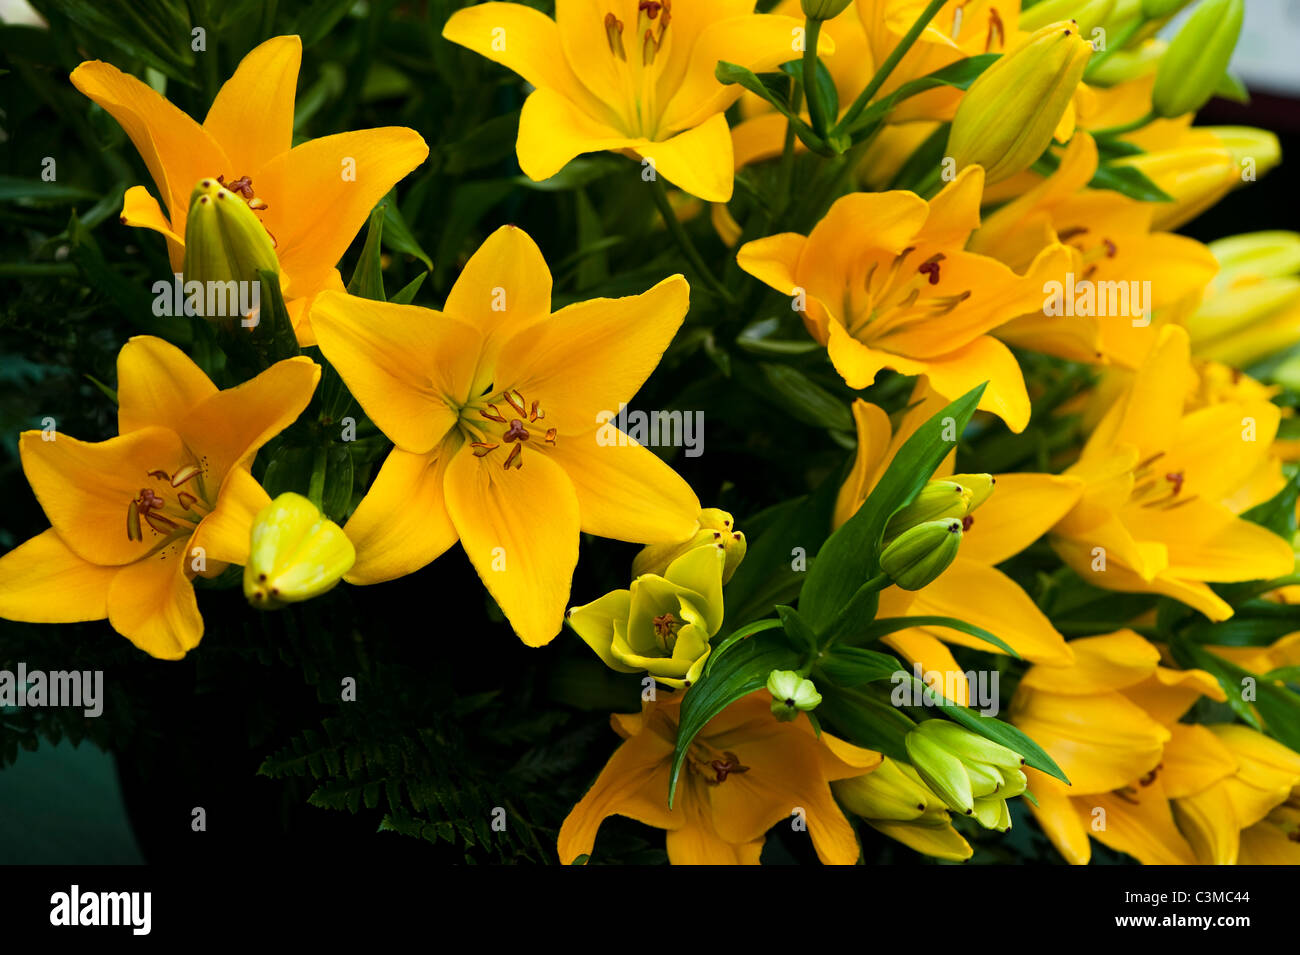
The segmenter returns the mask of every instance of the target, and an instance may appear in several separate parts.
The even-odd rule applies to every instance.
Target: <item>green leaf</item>
[[[831,73],[819,57],[816,61],[816,83],[810,89],[804,80],[802,59],[792,60],[781,66],[781,70],[803,85],[806,96],[815,96],[820,102],[823,117],[827,117],[830,124],[834,123],[839,114],[838,92]]]
[[[786,96],[764,84],[762,80],[750,70],[742,66],[724,61],[719,61],[715,70],[715,78],[724,85],[739,85],[744,89],[757,95],[769,103],[790,122],[799,138],[814,151],[824,155],[834,155],[806,122],[789,109]]]
[[[845,403],[817,384],[801,371],[790,366],[761,362],[758,366],[768,384],[782,400],[780,404],[798,419],[815,427],[823,427],[849,431],[855,430],[852,415]]]
[[[669,791],[669,807],[672,807],[679,775],[690,745],[707,723],[738,699],[765,686],[772,669],[792,669],[797,666],[799,654],[790,647],[782,633],[768,632],[744,641],[732,651],[707,675],[687,691],[681,705],[678,733],[671,771]]]
[[[820,671],[840,688],[852,688],[866,683],[893,679],[897,673],[909,674],[900,662],[892,655],[860,647],[836,646],[818,665],[814,673]]]
[[[832,692],[823,692],[823,702],[816,708],[821,721],[830,725],[835,734],[858,746],[880,752],[892,759],[910,762],[905,746],[906,735],[917,725],[908,716],[869,689],[836,689]]]
[[[1144,202],[1172,202],[1173,198],[1159,188],[1154,182],[1137,168],[1132,166],[1108,164],[1101,164],[1089,184],[1090,188],[1112,190],[1134,199]]]
[[[393,295],[389,301],[395,304],[410,304],[419,290],[429,273],[422,272],[414,279]]]
[[[770,318],[755,322],[745,328],[736,339],[736,344],[744,350],[752,353],[773,355],[790,354],[803,354],[824,347],[809,338],[785,340],[773,337],[774,333],[778,332],[781,326],[780,319]]]
[[[1068,784],[1069,780],[1050,756],[1032,739],[1016,727],[990,716],[984,716],[969,708],[946,700],[939,706],[950,718],[987,739],[1005,746],[1021,754],[1029,767],[1042,771]],[[926,689],[925,684],[912,677],[917,691]]]
[[[781,627],[783,623],[779,620],[770,618],[753,622],[736,630],[720,641],[712,651],[704,669],[704,676],[707,677],[718,660],[730,649],[743,640],[757,633]]]
[[[986,53],[964,59],[926,75],[902,84],[891,94],[878,100],[860,114],[848,131],[856,139],[862,138],[858,135],[872,128],[885,119],[890,111],[902,100],[938,87],[947,86],[963,90],[967,89],[1001,54]]]
[[[820,632],[830,624],[863,584],[878,574],[880,545],[887,522],[897,510],[909,503],[927,482],[944,457],[951,451],[975,410],[986,385],[980,385],[939,412],[923,425],[904,443],[868,498],[853,516],[831,535],[819,552],[810,570],[800,598],[800,613]],[[953,439],[945,439],[945,432],[953,435]]]
[[[365,241],[359,258],[347,287],[348,294],[377,301],[386,301],[384,288],[380,255],[380,249],[388,202],[384,201],[377,205],[372,211]]]
[[[797,611],[787,605],[778,605],[776,609],[787,637],[791,638],[791,642],[796,645],[801,645],[807,653],[809,659],[816,655],[818,648],[817,638],[815,633],[799,615]]]
[[[428,271],[433,271],[433,262],[415,238],[400,211],[393,192],[383,201],[383,228],[380,233],[383,246],[397,253],[410,255],[422,262]]]

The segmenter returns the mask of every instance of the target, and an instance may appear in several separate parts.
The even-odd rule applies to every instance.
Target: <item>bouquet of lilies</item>
[[[1046,859],[1086,865],[1097,851],[1150,864],[1300,863],[1300,417],[1300,233],[1260,231],[1204,244],[1174,231],[1280,163],[1277,139],[1265,130],[1192,124],[1210,97],[1246,95],[1227,67],[1244,20],[1241,0],[1188,0],[781,0],[626,0],[313,6],[314,16],[231,16],[207,24],[160,0],[160,25],[122,46],[108,7],[45,0],[57,47],[85,62],[44,80],[125,188],[13,179],[20,206],[82,202],[65,232],[30,240],[17,258],[28,296],[57,284],[114,329],[115,370],[62,398],[115,412],[116,430],[64,434],[74,407],[24,407],[15,452],[44,528],[0,555],[0,618],[64,629],[130,654],[124,666],[217,654],[244,625],[270,636],[315,622],[321,641],[357,601],[405,600],[406,640],[429,644],[410,686],[474,665],[474,689],[506,690],[516,719],[582,729],[580,753],[547,778],[565,802],[557,811],[472,806],[444,837],[487,846],[521,825],[549,862],[617,861],[630,836],[679,864],[755,864],[774,851],[834,865],[906,858],[995,861],[1012,824],[1033,830]],[[428,836],[439,807],[411,786],[413,809],[389,788],[385,827]],[[353,67],[302,58],[365,16]],[[348,638],[385,655],[363,618]],[[237,64],[223,84],[208,38]],[[414,727],[425,714],[398,710],[388,725]],[[353,130],[331,117],[392,121]],[[478,751],[515,744],[484,733]]]

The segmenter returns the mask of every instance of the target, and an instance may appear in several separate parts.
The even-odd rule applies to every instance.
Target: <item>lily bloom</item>
[[[25,475],[52,527],[0,558],[0,617],[27,622],[62,623],[108,619],[113,628],[155,658],[178,659],[199,643],[204,628],[191,582],[195,576],[215,577],[229,565],[247,562],[253,518],[270,500],[248,471],[258,449],[296,419],[311,399],[321,368],[305,356],[280,361],[241,386],[220,391],[182,351],[156,337],[131,338],[118,355],[119,436],[102,442],[85,442],[56,432],[26,431],[18,443]]]
[[[1070,786],[1036,770],[1028,769],[1029,788],[1038,803],[1030,808],[1051,841],[1070,864],[1087,864],[1091,854],[1089,836],[1146,864],[1194,864],[1197,856],[1175,822],[1170,800],[1204,790],[1234,770],[1235,764],[1213,758],[1213,737],[1206,728],[1177,722],[1201,695],[1223,702],[1225,694],[1214,677],[1202,670],[1176,670],[1160,666],[1160,651],[1136,633],[1126,630],[1072,641],[1074,663],[1069,666],[1035,665],[1025,674],[1011,703],[1010,720],[1048,752],[1070,781]]]
[[[737,260],[743,269],[778,291],[792,296],[812,337],[827,346],[831,361],[850,388],[865,389],[885,367],[906,375],[924,375],[937,393],[951,401],[987,380],[979,408],[999,415],[1014,432],[1023,431],[1031,409],[1020,369],[1009,349],[988,334],[1005,322],[1042,306],[1044,281],[1061,277],[1068,267],[1068,250],[1055,242],[1036,255],[1023,277],[993,258],[964,251],[967,238],[978,226],[983,170],[971,165],[929,202],[910,192],[856,193],[838,199],[808,237],[790,232],[750,242],[740,249]]]
[[[123,224],[155,230],[166,238],[173,272],[182,272],[189,200],[196,182],[215,178],[245,199],[269,232],[280,264],[282,291],[300,343],[314,344],[308,317],[312,300],[322,289],[344,289],[336,265],[376,204],[397,182],[427,158],[428,146],[413,129],[390,127],[341,133],[292,145],[295,92],[301,56],[299,36],[280,36],[260,44],[243,59],[233,76],[223,85],[201,125],[141,81],[100,60],[82,63],[71,75],[72,85],[111,114],[122,126],[146,164],[167,211],[140,185],[126,191],[121,217]]]
[[[667,831],[667,850],[670,864],[703,865],[758,864],[768,829],[791,819],[800,808],[815,850],[824,864],[853,865],[861,854],[853,829],[832,796],[829,783],[862,775],[880,765],[881,754],[853,746],[823,731],[819,737],[808,720],[778,721],[771,713],[772,696],[764,689],[737,700],[709,722],[692,743],[678,786],[673,810],[668,808],[670,770],[676,741],[681,694],[660,693],[637,714],[611,714],[611,726],[624,739],[589,790],[565,819],[557,839],[560,861],[567,864],[592,851],[600,824],[611,815],[621,815]]]
[[[377,583],[415,572],[459,540],[481,578],[520,638],[531,647],[546,644],[560,631],[581,532],[637,543],[681,541],[695,532],[701,504],[686,482],[654,454],[607,424],[621,404],[629,401],[653,370],[688,311],[689,287],[682,275],[671,276],[641,295],[581,302],[551,314],[552,277],[539,249],[522,230],[505,225],[470,258],[441,311],[366,300],[331,291],[320,295],[313,319],[323,352],[376,426],[396,445],[344,529],[357,548],[356,563],[343,579],[355,584]]]
[[[878,617],[929,615],[955,617],[988,630],[1006,641],[1027,661],[1067,665],[1073,658],[1068,644],[1024,590],[996,567],[1037,540],[1074,506],[1084,486],[1080,480],[1052,474],[996,474],[993,492],[966,521],[961,545],[955,560],[935,580],[915,592],[892,586],[881,591]],[[840,491],[834,518],[837,527],[850,518],[887,470],[897,451],[916,429],[948,403],[936,394],[917,389],[895,432],[882,408],[857,399],[852,407],[858,433],[858,446],[852,471]],[[889,634],[882,641],[911,661],[920,663],[925,671],[945,675],[945,687],[957,691],[956,703],[968,703],[964,674],[945,642],[1001,654],[997,647],[964,633],[940,627],[917,627]],[[949,454],[934,473],[935,480],[952,475],[954,455]]]
[[[1259,475],[1268,462],[1280,418],[1279,408],[1266,400],[1228,401],[1190,411],[1186,406],[1194,385],[1187,332],[1171,324],[1161,329],[1156,343],[1126,392],[1115,402],[1090,437],[1078,461],[1064,473],[1086,482],[1080,502],[1054,527],[1050,542],[1062,559],[1084,579],[1108,590],[1169,595],[1217,621],[1231,617],[1233,610],[1207,583],[1279,578],[1292,572],[1295,560],[1290,544],[1265,528],[1236,516],[1258,502],[1242,495],[1243,487],[1260,488]]]
[[[598,3],[561,0],[554,20],[523,4],[488,2],[457,11],[446,24],[444,37],[509,68],[535,87],[522,107],[517,145],[520,168],[537,182],[555,175],[573,158],[588,151],[625,150],[654,164],[656,171],[684,191],[710,202],[728,201],[733,189],[732,144],[724,112],[742,94],[739,85],[724,86],[714,77],[718,61],[728,61],[762,73],[803,55],[795,40],[803,24],[802,18],[754,14],[754,0],[711,0],[707,3],[661,0],[604,0]],[[825,38],[818,48],[828,52],[832,45]]]

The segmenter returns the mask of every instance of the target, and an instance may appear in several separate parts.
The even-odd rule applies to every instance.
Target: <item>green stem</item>
[[[729,304],[733,303],[732,295],[711,272],[682,226],[671,206],[663,181],[656,176],[651,182],[652,196],[667,229],[696,272],[717,295]]]
[[[831,131],[831,135],[842,133],[850,127],[866,107],[925,28],[948,0],[932,0],[927,6],[873,76],[868,85],[856,99],[835,128]]]
[[[802,63],[803,86],[813,128],[819,137],[825,138],[829,127],[829,117],[826,116],[821,99],[816,93],[818,69],[818,61],[817,50],[822,21],[810,18],[805,18],[805,46]]]
[[[1143,116],[1128,123],[1091,131],[1092,138],[1112,137],[1135,131],[1147,125],[1157,118],[1155,112],[1149,112]]]
[[[327,448],[323,444],[314,451],[313,467],[310,479],[307,497],[318,509],[322,509],[323,495],[327,457]]]

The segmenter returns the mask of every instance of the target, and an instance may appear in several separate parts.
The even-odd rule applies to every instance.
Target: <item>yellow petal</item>
[[[707,787],[693,778],[684,781],[674,814],[681,813],[684,817],[679,827],[667,832],[666,845],[670,865],[758,865],[765,837],[746,843],[731,843],[719,835],[715,828],[715,816],[710,808]]]
[[[1159,649],[1134,632],[1126,629],[1110,634],[1076,639],[1069,642],[1074,658],[1073,666],[1035,666],[1022,677],[1021,686],[1039,689],[1055,694],[1088,695],[1108,692],[1140,684],[1156,671],[1160,658]]]
[[[1175,670],[1159,666],[1153,675],[1143,682],[1123,689],[1124,695],[1143,708],[1150,716],[1167,726],[1173,726],[1202,695],[1222,703],[1226,698],[1224,690],[1212,675],[1202,670]]]
[[[1029,808],[1046,835],[1070,865],[1086,865],[1090,862],[1091,850],[1088,834],[1089,826],[1093,824],[1093,818],[1083,819],[1070,796],[1070,789],[1051,777],[1037,770],[1026,768],[1025,772],[1029,782],[1029,789],[1037,801],[1037,805],[1030,803]]]
[[[414,454],[430,453],[455,425],[459,415],[458,407],[468,401],[482,344],[481,334],[464,322],[422,307],[372,301],[334,292],[323,292],[313,308],[313,328],[323,354],[335,368],[368,416],[395,445]]]
[[[1129,508],[1123,520],[1137,538],[1158,541],[1168,548],[1168,576],[1196,581],[1231,582],[1273,578],[1288,575],[1293,568],[1295,558],[1287,541],[1261,526],[1237,517],[1207,500],[1196,498],[1172,508]]]
[[[882,637],[882,642],[897,651],[909,662],[920,664],[926,682],[954,703],[966,706],[970,705],[969,685],[963,667],[957,662],[948,649],[934,634],[922,628],[912,628]]]
[[[969,859],[974,851],[962,836],[948,823],[937,825],[907,822],[886,822],[874,820],[866,820],[874,829],[922,854],[947,861],[960,862]]]
[[[562,442],[567,434],[582,435],[619,412],[620,405],[629,401],[658,364],[689,308],[689,286],[681,275],[673,275],[641,294],[615,299],[591,299],[570,306],[512,336],[502,347],[495,380],[504,388],[517,389],[529,401],[537,400],[547,416],[545,423],[554,422]]]
[[[996,565],[1019,553],[1053,527],[1078,502],[1084,483],[1074,477],[1043,474],[1015,473],[996,475],[994,492],[972,515],[973,521],[963,536],[960,553],[963,559]]]
[[[1190,865],[1196,862],[1195,854],[1175,824],[1170,805],[1158,777],[1149,784],[1126,787],[1123,793],[1107,793],[1074,800],[1081,817],[1089,819],[1093,810],[1099,808],[1105,811],[1104,826],[1092,833],[1098,840],[1114,850],[1130,855],[1146,865]]]
[[[1088,442],[1085,455],[1094,450],[1128,444],[1138,448],[1143,458],[1168,448],[1178,428],[1191,375],[1190,350],[1186,332],[1180,326],[1168,325],[1161,329],[1156,345],[1138,372],[1128,393],[1111,408]]]
[[[688,484],[669,466],[650,451],[628,440],[626,446],[601,443],[602,431],[591,431],[584,435],[563,438],[545,453],[562,467],[576,490],[583,532],[602,537],[638,543],[673,542],[685,540],[693,534],[701,505]]]
[[[607,763],[590,789],[568,814],[560,829],[557,846],[561,864],[571,864],[579,855],[592,854],[599,825],[611,815],[621,815],[657,828],[672,830],[682,826],[685,810],[681,802],[676,812],[670,812],[667,805],[669,769],[673,745],[655,732],[641,732],[622,743]],[[685,785],[681,796],[688,796]]]
[[[731,134],[724,114],[718,112],[699,125],[688,129],[668,139],[634,146],[637,155],[653,161],[655,172],[685,192],[709,202],[726,202],[731,199],[733,190],[733,159]]]
[[[413,454],[396,447],[391,451],[366,494],[343,529],[356,547],[356,562],[343,579],[354,584],[372,584],[410,574],[431,562],[456,542],[458,536],[446,508],[444,485],[447,465],[456,447],[449,440],[428,454]]]
[[[296,88],[301,57],[301,39],[295,35],[271,38],[257,46],[245,56],[233,75],[222,87],[212,104],[203,125],[204,129],[224,147],[232,171],[237,175],[254,176],[271,159],[289,150],[291,146]]]
[[[118,386],[118,427],[121,434],[149,426],[163,426],[179,432],[181,424],[190,411],[201,402],[217,393],[217,388],[200,368],[179,348],[153,336],[134,336],[119,351],[117,362]]]
[[[1203,726],[1178,723],[1170,726],[1172,737],[1166,745],[1160,773],[1168,799],[1180,799],[1208,789],[1216,783],[1235,774],[1238,765],[1230,750],[1220,742],[1210,730]]]
[[[174,272],[181,272],[184,259],[184,237],[173,230],[157,201],[143,186],[136,185],[128,189],[124,196],[120,220],[124,225],[147,228],[160,233],[166,238],[170,261]]]
[[[123,565],[142,558],[156,544],[148,535],[142,540],[130,540],[127,530],[128,505],[138,496],[150,470],[161,469],[170,473],[187,462],[179,436],[168,428],[149,427],[98,443],[83,442],[56,432],[53,440],[45,441],[41,431],[25,431],[20,437],[20,451],[24,472],[44,512],[69,548],[82,558],[99,565]]]
[[[157,554],[122,568],[113,579],[107,597],[108,619],[113,628],[151,656],[161,659],[181,659],[187,651],[198,645],[203,633],[203,625],[192,585],[185,572],[186,540],[165,547]]]
[[[612,127],[606,118],[595,118],[560,92],[548,87],[543,87],[534,91],[525,102],[521,114],[516,149],[520,168],[531,180],[542,181],[554,176],[571,160],[582,153],[630,148],[642,140]]]
[[[338,134],[307,141],[271,159],[258,173],[257,194],[274,197],[263,216],[263,223],[276,238],[279,261],[289,280],[287,296],[306,296],[329,284],[330,273],[367,220],[374,206],[389,190],[427,157],[428,147],[415,131],[400,127],[386,127]]]
[[[857,434],[857,446],[852,470],[838,493],[833,525],[838,528],[853,515],[873,488],[885,459],[891,436],[891,425],[887,415],[880,407],[856,398],[851,406]]]
[[[449,461],[445,481],[446,506],[466,552],[482,580],[522,641],[532,647],[549,643],[560,630],[569,595],[570,582],[577,559],[580,522],[577,494],[563,470],[542,452],[525,452],[522,467],[508,470],[462,451]]]
[[[235,468],[227,475],[220,490],[216,507],[199,524],[190,542],[189,552],[192,556],[195,548],[202,547],[209,565],[215,562],[242,566],[247,563],[253,522],[258,513],[270,503],[270,497],[248,471],[242,468]],[[214,576],[214,568],[210,566],[204,577]]]
[[[124,129],[144,161],[167,206],[173,232],[183,236],[190,192],[197,181],[230,166],[220,145],[193,119],[142,82],[101,61],[89,61],[78,66],[69,77],[74,86],[112,115]]]
[[[117,568],[93,564],[76,555],[51,527],[0,557],[0,618],[36,623],[67,623],[105,619],[107,615],[107,593]]]
[[[537,244],[521,229],[508,224],[494,231],[469,259],[449,294],[444,309],[445,313],[476,328],[487,339],[500,329],[505,334],[512,334],[531,323],[548,316],[551,311],[552,275]]]
[[[967,167],[942,189],[929,203],[929,211],[924,227],[917,237],[918,241],[943,246],[964,247],[970,234],[980,226],[980,203],[984,185],[984,170],[977,165]]]
[[[1010,350],[994,338],[984,335],[954,352],[924,361],[924,372],[934,390],[952,402],[984,381],[988,383],[978,405],[979,410],[988,411],[1000,417],[1014,433],[1021,433],[1030,419],[1030,405],[1021,370]]]
[[[746,272],[783,294],[793,295],[798,284],[795,274],[807,238],[797,233],[783,233],[745,243],[737,253],[737,264]]]
[[[189,448],[201,456],[205,481],[222,480],[232,467],[248,467],[261,446],[295,421],[310,401],[321,373],[320,366],[306,357],[295,357],[278,362],[243,384],[211,395],[192,408],[178,429]]]

